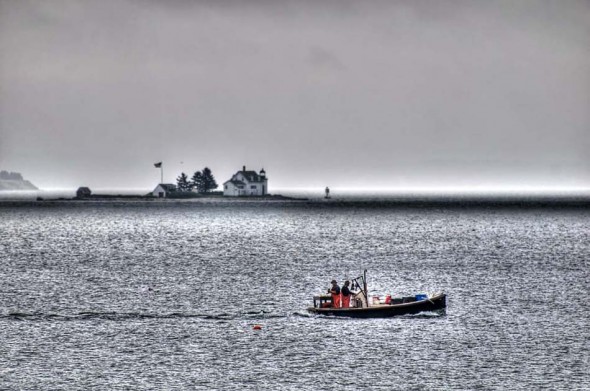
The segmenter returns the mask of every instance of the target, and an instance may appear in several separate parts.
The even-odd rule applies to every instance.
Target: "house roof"
[[[158,186],[162,188],[166,191],[175,191],[176,189],[176,185],[172,184],[159,184]]]
[[[223,183],[224,186],[228,183],[231,183],[235,185],[245,185],[249,183],[264,183],[269,179],[265,176],[262,176],[255,171],[251,170],[240,170],[235,173],[229,180]],[[240,174],[245,178],[245,182],[233,178]],[[266,174],[263,168],[260,172]]]
[[[255,171],[240,171],[236,173],[236,175],[240,173],[247,178],[249,182],[262,182],[267,179],[262,177]]]

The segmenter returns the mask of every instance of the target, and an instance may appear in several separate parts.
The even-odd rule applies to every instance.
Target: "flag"
[[[159,163],[154,163],[154,167],[157,168],[161,168],[162,166],[162,162],[157,162]]]

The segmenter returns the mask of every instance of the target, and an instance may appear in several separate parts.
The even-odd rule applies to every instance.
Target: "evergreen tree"
[[[196,171],[193,175],[191,179],[191,184],[193,188],[196,188],[199,193],[203,193],[205,192],[204,188],[203,175],[200,171]]]
[[[202,174],[204,186],[203,185],[204,192],[208,192],[217,188],[219,186],[218,185],[211,171],[207,166],[203,170]]]
[[[182,172],[180,176],[177,179],[177,184],[178,190],[182,192],[189,191],[191,190],[191,184],[189,183],[187,175],[183,172]]]

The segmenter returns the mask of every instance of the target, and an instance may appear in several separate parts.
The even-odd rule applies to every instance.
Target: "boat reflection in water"
[[[351,304],[353,306],[346,308],[334,308],[331,295],[324,295],[314,296],[313,301],[313,307],[309,307],[308,311],[314,314],[332,316],[336,316],[356,318],[382,318],[426,312],[436,312],[444,315],[446,307],[446,294],[442,293],[428,294],[421,294],[413,296],[398,298],[392,298],[384,304],[376,303],[369,304],[368,293],[365,270],[362,276],[352,279],[352,287],[359,289],[354,294]]]

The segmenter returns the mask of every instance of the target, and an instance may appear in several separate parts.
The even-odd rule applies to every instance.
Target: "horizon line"
[[[590,186],[586,187],[578,186],[557,187],[545,186],[416,186],[394,187],[350,187],[328,186],[333,196],[336,192],[347,193],[375,193],[397,195],[422,195],[512,195],[528,195],[583,194],[590,195]],[[270,188],[268,193],[279,192],[303,192],[307,193],[312,192],[324,193],[325,186],[310,186],[306,187],[286,187]],[[117,191],[132,192],[130,191],[145,192],[150,192],[154,189],[150,187],[96,187],[91,191],[96,192],[110,191],[109,192]],[[53,188],[41,188],[37,190],[23,191],[21,192],[45,192],[76,191],[78,187],[57,187]]]

